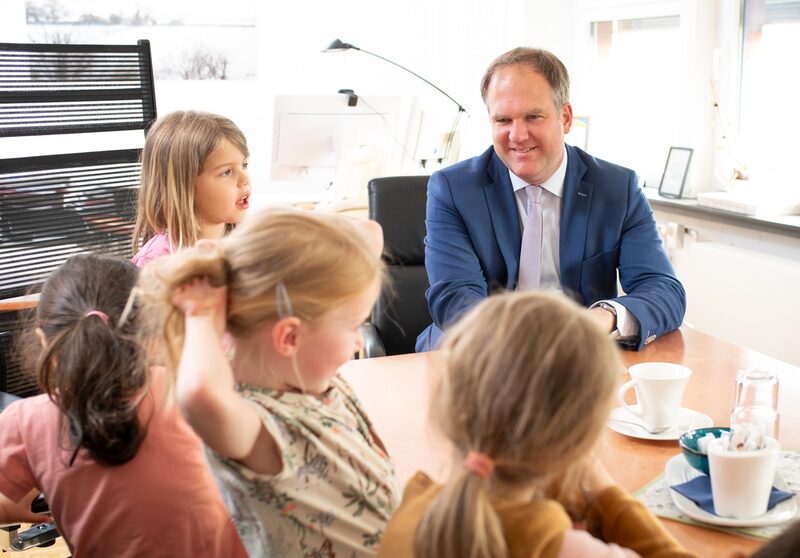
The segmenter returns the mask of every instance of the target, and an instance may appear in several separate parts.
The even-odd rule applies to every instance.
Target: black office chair
[[[88,251],[129,258],[133,222],[128,213],[118,214],[118,203],[138,188],[140,173],[139,154],[142,141],[132,141],[129,149],[71,152],[88,146],[80,135],[71,145],[61,142],[67,152],[10,158],[0,157],[0,390],[24,397],[38,392],[34,381],[25,373],[12,347],[20,329],[19,313],[27,304],[13,299],[37,290],[48,274],[73,254]],[[0,43],[0,130],[0,140],[10,142],[21,136],[61,136],[71,134],[100,134],[142,130],[142,138],[157,116],[150,44],[143,40],[134,45],[104,45]],[[17,550],[47,543],[58,535],[53,523],[35,526],[15,536],[11,546]]]
[[[130,240],[134,224],[135,198],[140,182],[140,150],[145,134],[157,116],[150,42],[143,40],[131,45],[111,45],[0,43],[0,139],[0,311],[0,390],[24,396],[37,392],[34,384],[21,371],[17,357],[7,349],[20,330],[15,314],[6,315],[6,310],[17,311],[15,298],[37,291],[45,277],[75,253],[90,252],[130,258]],[[8,158],[2,146],[24,136],[48,137],[65,137],[71,135],[76,140],[53,143],[64,148],[58,154],[45,151],[29,156]],[[130,148],[90,152],[106,137],[114,147],[123,140]],[[140,139],[119,132],[141,130]]]
[[[425,294],[429,284],[424,262],[425,213],[428,176],[398,176],[372,179],[368,184],[369,217],[382,225],[385,240],[384,258],[392,285],[383,291],[372,312],[365,337],[364,356],[368,357],[413,353],[417,336],[431,321]]]
[[[9,395],[24,397],[31,396],[39,393],[35,378],[24,369],[23,362],[16,345],[24,324],[31,319],[30,313],[35,310],[29,308],[25,308],[26,304],[19,304],[19,308],[10,311],[4,306],[9,306],[0,301],[0,393],[5,392]],[[0,407],[0,411],[11,402],[7,398]]]

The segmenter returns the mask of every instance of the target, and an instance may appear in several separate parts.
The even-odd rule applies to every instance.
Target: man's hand
[[[616,326],[616,315],[609,310],[599,306],[597,306],[589,310],[590,315],[603,330],[608,333],[612,332]]]

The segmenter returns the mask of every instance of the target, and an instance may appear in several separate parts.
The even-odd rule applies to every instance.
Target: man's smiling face
[[[572,107],[567,103],[559,109],[555,103],[552,89],[543,75],[524,65],[508,65],[499,68],[491,79],[486,96],[486,103],[492,127],[493,145],[498,156],[513,173],[531,184],[542,184],[555,172],[561,163],[564,152],[564,135],[569,132],[572,120]]]

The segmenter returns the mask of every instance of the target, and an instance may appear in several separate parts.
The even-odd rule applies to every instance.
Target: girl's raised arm
[[[187,421],[210,448],[221,455],[240,462],[259,473],[275,474],[281,471],[282,463],[278,447],[267,431],[255,409],[236,392],[233,372],[221,344],[225,321],[227,287],[212,287],[208,278],[197,278],[178,288],[172,302],[185,314],[185,337],[177,374],[176,393],[179,406]]]

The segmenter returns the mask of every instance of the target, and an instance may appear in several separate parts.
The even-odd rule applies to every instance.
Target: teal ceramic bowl
[[[679,437],[679,443],[684,457],[691,466],[709,476],[709,468],[707,455],[700,452],[697,445],[699,439],[703,438],[706,434],[711,433],[718,439],[722,432],[730,431],[730,427],[707,427],[688,431]]]

